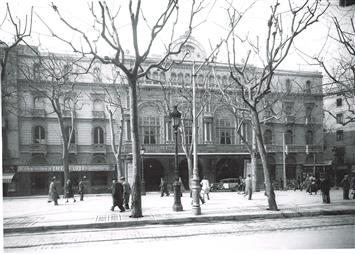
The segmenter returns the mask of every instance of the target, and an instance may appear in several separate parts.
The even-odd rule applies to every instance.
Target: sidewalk
[[[110,211],[112,197],[108,194],[86,195],[84,201],[80,201],[77,195],[75,204],[71,199],[67,204],[64,199],[59,199],[59,206],[55,206],[51,203],[47,203],[47,196],[39,196],[4,198],[3,203],[3,223],[4,233],[21,232],[35,232],[49,230],[60,230],[69,229],[122,227],[155,224],[165,224],[199,222],[206,222],[222,220],[247,220],[259,218],[283,218],[305,216],[348,214],[355,214],[355,200],[342,200],[342,190],[331,190],[331,204],[323,204],[321,194],[313,195],[298,191],[275,191],[279,211],[267,211],[267,200],[263,192],[253,193],[253,200],[248,200],[242,195],[235,192],[210,192],[210,200],[201,206],[202,215],[193,215],[189,193],[184,193],[182,199],[183,211],[179,212],[172,211],[174,196],[163,197],[157,192],[152,192],[142,197],[143,218],[129,218],[130,210],[120,213],[117,207],[114,212]]]

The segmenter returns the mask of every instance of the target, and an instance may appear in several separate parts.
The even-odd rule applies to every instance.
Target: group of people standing
[[[56,177],[54,176],[53,176],[49,187],[48,198],[48,202],[52,202],[53,201],[55,206],[59,205],[58,204],[58,200],[61,198],[60,197],[57,187],[56,181]],[[70,179],[68,179],[65,186],[64,191],[64,198],[66,199],[66,203],[69,202],[69,198],[73,198],[73,202],[76,202],[74,195],[73,185]],[[84,176],[81,180],[78,185],[78,193],[80,196],[80,201],[84,201],[85,186],[84,181],[86,180],[86,176]]]
[[[120,180],[122,181],[117,181],[117,178],[113,178],[112,183],[111,189],[112,199],[112,203],[111,211],[115,211],[114,210],[116,206],[120,209],[120,212],[124,212],[127,209],[129,209],[129,200],[131,192],[131,188],[129,183],[130,182],[126,181],[125,177],[121,177]]]

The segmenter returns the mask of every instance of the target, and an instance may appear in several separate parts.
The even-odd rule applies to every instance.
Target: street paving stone
[[[91,195],[86,195],[84,201],[70,202],[66,204],[64,199],[60,199],[59,206],[55,206],[51,203],[47,203],[47,196],[36,196],[4,198],[3,203],[3,225],[5,233],[25,230],[42,231],[47,229],[76,228],[108,226],[119,227],[139,225],[159,223],[172,223],[176,222],[185,223],[190,221],[194,222],[198,221],[202,222],[207,221],[231,219],[237,220],[267,216],[277,218],[291,216],[312,215],[312,213],[344,211],[355,214],[355,200],[342,200],[342,190],[331,190],[331,204],[323,204],[320,194],[310,195],[304,191],[276,191],[276,199],[280,211],[267,211],[267,199],[262,192],[253,193],[253,200],[248,200],[242,195],[235,192],[222,192],[210,193],[210,200],[206,200],[205,204],[201,205],[202,214],[197,216],[193,215],[191,201],[188,193],[184,193],[182,198],[183,212],[173,212],[172,207],[174,200],[173,196],[161,198],[158,192],[148,192],[146,196],[142,196],[143,218],[129,218],[130,210],[120,214],[118,209],[113,212],[109,211],[112,200],[109,194]]]

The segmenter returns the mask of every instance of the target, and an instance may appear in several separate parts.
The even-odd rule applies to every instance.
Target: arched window
[[[286,134],[285,135],[285,143],[288,144],[293,144],[293,132],[291,130],[287,130]]]
[[[222,84],[223,86],[227,86],[227,76],[224,75],[222,78]]]
[[[99,100],[95,100],[93,103],[94,112],[95,111],[102,111],[100,112],[104,111],[104,105],[103,101]]]
[[[209,86],[212,87],[215,85],[214,78],[211,74],[209,77]]]
[[[70,98],[66,98],[64,101],[64,109],[67,110],[72,110],[74,107],[74,103],[72,99]]]
[[[219,81],[215,83],[219,83],[217,84],[222,85],[221,78],[221,76],[219,75],[217,75],[217,81]]]
[[[42,97],[35,97],[34,100],[34,109],[44,109],[44,98]]]
[[[285,83],[286,89],[286,93],[291,93],[292,89],[291,80],[290,79],[286,79],[286,85]]]
[[[177,77],[175,73],[172,73],[171,76],[171,81],[173,84],[177,82]]]
[[[153,72],[153,82],[158,82],[159,79],[158,72],[154,71],[156,72]]]
[[[65,129],[65,136],[67,141],[69,141],[70,133],[70,132],[72,128],[71,126],[67,126]],[[72,136],[70,142],[71,144],[75,144],[75,129],[72,134]]]
[[[45,131],[44,127],[40,126],[35,126],[34,131],[34,143],[41,144],[45,144]]]
[[[94,130],[94,144],[104,144],[104,133],[102,128],[100,127],[96,127]]]
[[[306,133],[306,143],[307,145],[312,144],[313,144],[313,132],[310,130],[309,129]]]
[[[161,72],[160,75],[160,81],[162,82],[166,82],[166,76],[164,72]]]
[[[184,74],[180,73],[178,75],[178,84],[182,84],[183,82],[183,75]]]
[[[186,85],[190,85],[191,83],[191,81],[190,74],[186,73],[185,76],[185,83]]]
[[[38,63],[34,63],[33,66],[33,79],[37,80],[40,79],[40,64]]]
[[[288,156],[286,159],[286,176],[287,180],[297,179],[296,178],[296,166],[297,164],[295,158],[292,156]]]
[[[202,74],[201,73],[198,77],[198,84],[199,86],[203,86],[204,80],[204,78]]]
[[[102,82],[102,76],[101,69],[99,67],[95,67],[93,70],[94,80],[94,82]]]
[[[272,131],[268,129],[269,130],[265,130],[264,135],[264,144],[272,144]]]
[[[311,92],[311,81],[309,80],[306,81],[305,89],[305,93],[306,93],[310,94]]]

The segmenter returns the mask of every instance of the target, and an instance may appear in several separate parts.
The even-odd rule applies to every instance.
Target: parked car
[[[225,178],[227,179],[222,179],[217,183],[212,183],[210,187],[210,191],[224,191],[222,190],[236,191],[239,185],[239,179],[237,178]]]

